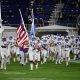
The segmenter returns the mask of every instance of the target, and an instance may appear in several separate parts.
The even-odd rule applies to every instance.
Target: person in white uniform
[[[7,39],[8,45],[8,53],[10,53],[10,54],[9,58],[13,57],[13,61],[15,62],[15,56],[16,56],[14,52],[14,40],[12,36],[11,36]],[[7,61],[10,63],[10,60]]]
[[[70,59],[70,53],[71,47],[70,49],[71,43],[70,45],[69,39],[65,39],[64,48],[64,53],[65,51],[64,56],[66,62],[66,66],[70,65],[68,64]]]
[[[27,52],[28,52],[29,47],[29,43],[30,42],[26,41],[25,42],[21,44],[22,45],[18,47],[20,47],[20,64],[21,64],[23,65],[21,66],[26,65]]]
[[[33,61],[36,68],[37,70],[38,68],[38,60],[39,56],[38,58],[39,51],[36,45],[33,50]]]
[[[33,70],[33,48],[30,44],[29,47],[28,54],[30,66],[30,70]]]
[[[43,46],[42,45],[41,54],[41,64],[45,64],[47,60],[47,51],[45,47]]]
[[[2,39],[1,52],[1,69],[5,69],[6,70],[7,59],[9,55],[8,53],[7,44],[6,38],[4,38]]]
[[[50,60],[54,61],[55,59],[55,44],[54,43],[50,44],[50,48],[49,46],[50,50]]]
[[[18,45],[16,41],[14,44],[14,53],[16,54],[17,60],[18,61],[20,61],[20,50]],[[15,60],[14,61],[15,63]]]
[[[63,41],[59,40],[58,39],[56,49],[57,53],[56,60],[56,65],[57,63],[61,64],[61,50],[62,42]],[[60,37],[59,39],[61,39]]]

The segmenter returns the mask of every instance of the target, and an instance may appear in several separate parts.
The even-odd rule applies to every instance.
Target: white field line
[[[70,60],[70,62],[79,63],[80,63],[80,60]]]
[[[48,78],[8,78],[8,80],[48,80]]]
[[[2,74],[25,74],[27,73],[19,72],[0,72]]]

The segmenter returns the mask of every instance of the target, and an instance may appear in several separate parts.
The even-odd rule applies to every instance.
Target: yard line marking
[[[80,60],[70,60],[70,62],[79,63],[80,63]]]
[[[8,80],[48,80],[48,78],[8,78]]]
[[[5,74],[25,74],[27,73],[19,72],[0,72],[0,73]]]

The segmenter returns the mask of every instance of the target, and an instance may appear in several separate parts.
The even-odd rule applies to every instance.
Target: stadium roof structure
[[[36,28],[36,31],[40,32],[47,31],[61,31],[74,30],[78,30],[78,28],[70,27],[63,26],[57,25],[52,25],[48,26],[40,27]]]
[[[0,27],[0,32],[1,34],[4,30],[4,27]]]

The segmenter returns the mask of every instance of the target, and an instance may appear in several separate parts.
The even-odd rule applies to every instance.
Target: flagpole
[[[2,27],[2,23],[1,12],[1,2],[0,5],[0,41],[3,35],[4,27]]]
[[[2,26],[2,22],[1,15],[1,2],[0,4],[0,26]]]
[[[24,21],[22,15],[20,8],[19,10],[22,22],[24,26],[24,28],[26,31],[27,33],[27,30],[25,26]]]

